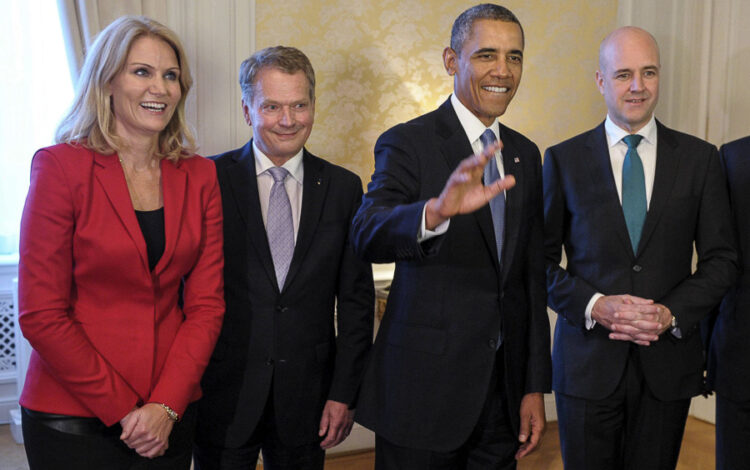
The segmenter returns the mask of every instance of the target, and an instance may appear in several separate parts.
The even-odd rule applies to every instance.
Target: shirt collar
[[[304,171],[302,163],[303,149],[300,149],[300,151],[282,165],[290,174],[299,184],[302,184]],[[255,161],[256,176],[262,174],[275,165],[263,152],[258,149],[254,140],[253,141],[252,146],[254,151]]]
[[[610,148],[621,142],[623,138],[630,134],[628,132],[617,125],[613,122],[608,113],[605,123],[605,130]],[[653,113],[647,124],[642,127],[636,134],[642,136],[646,142],[653,145],[656,141],[657,129]]]
[[[497,140],[499,141],[499,125],[496,119],[493,122],[490,127],[485,126],[469,109],[464,106],[454,93],[451,96],[451,103],[458,117],[459,121],[465,132],[468,138],[470,143],[474,143],[484,132],[488,128],[492,130]]]

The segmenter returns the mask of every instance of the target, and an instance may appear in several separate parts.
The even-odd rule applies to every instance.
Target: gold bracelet
[[[179,421],[179,414],[167,405],[163,403],[158,404],[164,409],[168,416],[170,420],[174,421],[175,422]]]

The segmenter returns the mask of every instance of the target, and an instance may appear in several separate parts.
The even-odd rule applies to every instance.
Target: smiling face
[[[147,139],[157,140],[159,134],[167,125],[171,119],[181,96],[181,90],[179,81],[180,69],[175,52],[169,44],[158,38],[144,36],[133,42],[122,70],[114,77],[109,86],[115,125],[115,133],[126,142]]]
[[[243,98],[243,109],[246,121],[253,129],[253,138],[256,146],[277,165],[281,165],[300,151],[310,135],[314,120],[314,102],[310,98],[308,81],[303,71],[298,71],[291,75],[273,67],[265,67],[259,71],[254,85],[252,103],[246,103]]]
[[[640,29],[629,27],[617,30],[605,39],[600,49],[600,67],[596,74],[597,85],[605,100],[610,118],[618,126],[631,133],[637,132],[650,120],[658,100],[660,63],[658,47],[650,34]]]
[[[522,73],[523,53],[523,39],[521,29],[517,23],[498,20],[480,19],[473,23],[470,35],[464,43],[461,52],[446,47],[443,55],[445,67],[449,74],[454,76],[454,92],[460,101],[488,127],[496,118],[504,114],[519,85]]]

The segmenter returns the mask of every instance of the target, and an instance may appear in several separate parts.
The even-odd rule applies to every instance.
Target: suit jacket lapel
[[[513,257],[515,253],[524,210],[523,206],[524,182],[523,174],[521,172],[523,167],[520,163],[520,159],[525,157],[518,152],[515,144],[503,130],[504,126],[500,125],[500,137],[504,146],[502,151],[504,171],[505,175],[514,175],[517,185],[506,192],[505,196],[506,200],[505,207],[505,221],[504,226],[505,230],[502,256],[503,278],[505,278],[512,263]]]
[[[303,160],[304,172],[302,205],[296,242],[293,256],[285,282],[284,288],[290,285],[305,259],[306,254],[311,244],[320,220],[327,192],[329,181],[324,172],[324,168],[311,153],[303,150]]]
[[[643,250],[653,232],[669,198],[678,172],[679,160],[676,150],[677,142],[667,128],[657,121],[657,154],[653,189],[650,202],[639,245],[638,254]]]
[[[234,201],[237,206],[237,210],[246,226],[249,238],[267,274],[273,285],[277,286],[275,271],[265,228],[262,217],[257,182],[254,154],[252,148],[252,139],[245,146],[240,153],[234,156],[235,165],[225,169],[225,180],[229,182]]]
[[[441,118],[437,122],[437,132],[444,140],[441,150],[448,167],[448,176],[454,170],[463,159],[473,154],[473,150],[453,108],[448,98],[439,109]],[[488,249],[492,254],[493,263],[500,272],[493,225],[489,206],[486,205],[473,213]]]
[[[590,132],[587,144],[588,157],[583,162],[588,166],[591,178],[592,188],[603,187],[603,199],[602,203],[606,208],[605,213],[610,215],[610,220],[602,222],[606,224],[614,224],[616,233],[624,247],[632,256],[634,252],[631,243],[622,207],[615,183],[609,151],[604,126],[604,122]]]
[[[164,208],[165,238],[165,250],[154,271],[158,273],[166,267],[174,253],[181,223],[186,195],[186,184],[187,176],[184,170],[172,162],[162,158],[161,164],[161,168]]]
[[[110,155],[104,155],[94,152],[94,159],[95,165],[94,174],[102,189],[126,230],[140,256],[144,268],[148,273],[149,269],[147,251],[145,241],[134,211],[123,170],[116,154]]]

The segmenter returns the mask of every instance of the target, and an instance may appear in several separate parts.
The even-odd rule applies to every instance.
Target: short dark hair
[[[457,17],[452,26],[450,46],[457,54],[461,53],[464,43],[471,34],[474,22],[481,19],[485,19],[496,20],[515,23],[519,26],[522,36],[522,44],[525,43],[525,36],[520,22],[516,16],[508,9],[502,6],[494,4],[485,3],[477,5],[466,10]]]
[[[258,51],[241,63],[239,74],[239,82],[241,87],[243,100],[249,105],[253,98],[254,86],[259,72],[264,68],[269,67],[276,68],[288,74],[294,74],[300,70],[304,73],[309,85],[309,94],[312,102],[315,98],[315,75],[311,63],[305,54],[297,48],[282,46],[272,46]]]

